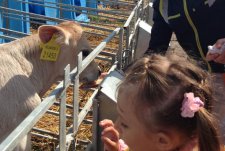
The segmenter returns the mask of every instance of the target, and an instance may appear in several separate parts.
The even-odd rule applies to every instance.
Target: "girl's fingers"
[[[219,58],[219,54],[212,54],[208,53],[206,56],[206,60],[209,61],[215,60],[218,56]]]
[[[107,119],[100,121],[99,124],[103,129],[102,134],[101,132],[102,136],[101,138],[103,142],[104,143],[105,151],[118,151],[119,136],[119,132],[114,128],[114,123],[110,120]]]
[[[110,126],[114,127],[114,123],[111,121],[113,120],[105,119],[99,122],[99,126],[101,126],[103,128],[110,127]]]
[[[220,56],[215,59],[213,60],[218,63],[225,64],[225,56],[222,55]]]
[[[113,127],[108,127],[104,129],[101,134],[102,134],[103,137],[106,137],[112,140],[113,141],[117,142],[119,139],[119,132]]]
[[[103,136],[102,139],[103,144],[104,142],[104,147],[105,151],[118,151],[119,146],[119,142],[117,140],[116,142],[111,140],[111,139],[108,138]]]
[[[215,43],[216,48],[221,48],[222,45],[225,44],[225,38],[217,40],[216,45]]]

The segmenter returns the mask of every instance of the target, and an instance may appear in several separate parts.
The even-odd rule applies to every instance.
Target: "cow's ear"
[[[60,42],[64,42],[66,45],[69,41],[69,33],[67,32],[62,28],[58,26],[44,25],[43,25],[39,27],[38,30],[38,34],[41,41],[41,42],[46,43],[51,39],[54,34],[56,34],[58,38],[59,40],[60,38]]]

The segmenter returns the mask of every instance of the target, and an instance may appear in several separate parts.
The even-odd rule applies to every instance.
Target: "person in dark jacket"
[[[153,19],[154,23],[152,29],[151,35],[151,39],[149,45],[149,49],[157,52],[161,52],[167,50],[173,31],[176,35],[177,39],[179,43],[188,54],[197,59],[204,61],[208,50],[207,46],[215,44],[218,39],[225,38],[225,30],[224,26],[225,22],[225,0],[172,0],[174,1],[166,0],[155,0],[153,5],[154,9]],[[208,70],[218,73],[224,73],[225,69],[224,64],[216,63],[212,61],[210,62],[204,62],[207,66]]]
[[[221,57],[225,57],[225,51],[222,52],[224,53],[216,56],[220,58],[212,58],[212,55],[208,54],[208,46],[213,45],[225,37],[225,0],[154,0],[153,3],[154,12],[153,15],[153,23],[151,34],[151,38],[149,43],[149,47],[146,53],[165,53],[169,45],[171,37],[174,32],[178,41],[181,46],[187,54],[199,62],[201,62],[202,67],[212,73],[213,77],[214,95],[217,101],[214,105],[214,110],[216,113],[221,124],[224,142],[225,144],[225,76],[225,66],[224,61]]]

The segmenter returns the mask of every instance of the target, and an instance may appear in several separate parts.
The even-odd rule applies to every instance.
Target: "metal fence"
[[[106,30],[110,24],[106,22],[108,21],[119,22],[123,24],[126,20],[130,12],[135,5],[134,3],[122,2],[118,1],[114,3],[121,7],[126,6],[126,9],[118,11],[119,10],[108,10],[106,6],[112,2],[108,1],[104,1],[103,5],[100,10],[97,6],[97,1],[95,0],[90,1],[80,0],[87,2],[91,7],[85,7],[77,6],[72,2],[75,0],[44,0],[46,1],[40,0],[10,0],[12,1],[4,0],[0,0],[1,8],[0,22],[5,22],[0,24],[0,27],[5,27],[5,28],[23,32],[28,33],[30,32],[30,28],[31,24],[35,24],[39,25],[44,24],[56,24],[58,20],[54,19],[72,20],[76,20],[82,23],[90,23],[100,24],[104,23]],[[44,9],[41,11],[36,11],[40,9]]]
[[[79,106],[79,75],[88,65],[92,61],[97,58],[103,60],[110,61],[111,65],[111,69],[117,68],[119,69],[123,68],[132,61],[135,42],[135,31],[138,23],[142,18],[144,10],[144,5],[143,0],[138,1],[137,4],[119,1],[115,2],[107,1],[103,1],[105,5],[116,4],[119,6],[135,6],[129,14],[125,11],[114,11],[102,10],[95,8],[86,8],[79,6],[71,6],[61,3],[61,1],[57,3],[49,2],[45,5],[36,3],[37,5],[59,10],[59,16],[50,16],[32,13],[23,10],[6,7],[8,1],[1,0],[0,13],[0,37],[2,42],[6,42],[29,35],[31,23],[40,25],[43,24],[56,24],[68,20],[73,20],[73,18],[64,18],[63,15],[64,11],[71,12],[85,13],[89,15],[97,16],[99,20],[93,19],[89,23],[79,22],[85,28],[94,29],[90,32],[85,31],[87,34],[100,36],[105,38],[97,45],[91,45],[94,49],[83,61],[81,52],[77,57],[78,66],[69,73],[70,69],[70,66],[65,67],[65,73],[64,80],[58,84],[56,88],[46,97],[43,100],[39,106],[32,111],[29,115],[0,145],[0,151],[11,150],[16,146],[20,139],[28,133],[32,129],[43,134],[34,134],[40,136],[45,137],[45,134],[52,136],[52,139],[58,139],[59,143],[55,150],[68,150],[73,142],[74,145],[74,136],[77,132],[80,125],[84,120],[90,110],[94,99],[100,89],[95,89],[92,95],[82,109]],[[33,127],[47,111],[60,116],[59,134],[53,134],[45,130],[34,128]],[[72,105],[66,104],[66,91],[69,85],[74,86],[73,103]],[[111,19],[120,23],[121,27],[114,27],[110,25],[110,23],[101,26],[105,20],[102,22],[101,18]],[[113,38],[118,40],[118,48],[107,48],[107,44],[111,42]],[[59,113],[55,113],[48,110],[53,104],[57,104],[61,107]],[[30,2],[26,0],[15,0],[18,4],[20,1],[20,6],[26,6],[28,4],[34,4],[34,1]],[[19,21],[20,29],[16,30],[16,27],[9,26],[13,21]],[[71,107],[74,113],[69,117],[66,113],[66,108]],[[71,118],[73,122],[70,127],[66,127],[66,118]],[[104,52],[105,49],[109,50],[113,49],[114,53]],[[96,33],[94,30],[103,31],[105,33]],[[109,57],[103,57],[98,54],[101,54]]]
[[[24,136],[28,133],[35,124],[48,110],[53,104],[59,96],[60,102],[60,130],[59,137],[60,141],[59,149],[64,150],[68,149],[71,142],[74,138],[74,133],[76,133],[79,126],[83,120],[88,111],[89,111],[93,101],[94,96],[97,94],[98,89],[96,89],[92,96],[88,101],[83,109],[79,112],[78,98],[79,82],[79,75],[97,55],[102,51],[106,44],[108,42],[116,35],[120,33],[120,28],[116,28],[98,47],[93,50],[89,56],[82,61],[82,54],[79,54],[77,59],[78,61],[78,67],[76,68],[69,74],[70,69],[68,65],[65,69],[65,76],[64,81],[59,84],[51,94],[43,100],[41,104],[31,112],[29,116],[14,130],[0,146],[0,150],[4,151],[5,150],[12,150],[20,140]],[[73,80],[74,86],[74,98],[73,111],[74,109],[73,116],[73,125],[69,128],[66,134],[66,113],[65,115],[66,106],[65,102],[66,90]]]

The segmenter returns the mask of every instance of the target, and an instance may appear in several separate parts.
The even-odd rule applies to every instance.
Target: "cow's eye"
[[[82,54],[84,58],[88,56],[90,54],[89,50],[82,50]]]

